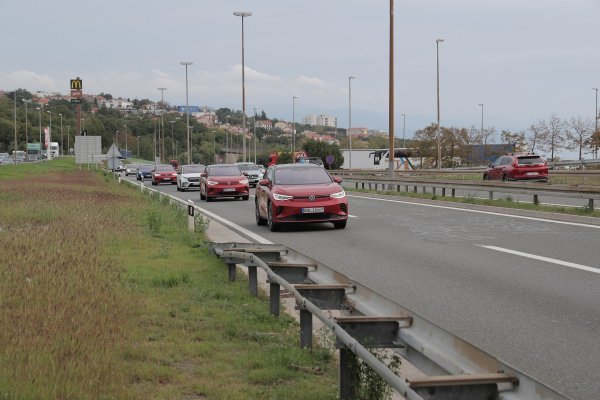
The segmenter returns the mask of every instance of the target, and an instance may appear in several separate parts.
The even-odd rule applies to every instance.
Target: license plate
[[[323,213],[324,211],[324,207],[316,207],[312,208],[302,208],[302,212],[303,214],[316,213]]]
[[[223,192],[233,192],[237,190],[234,188],[225,188],[224,187]]]
[[[163,178],[164,181],[170,180],[170,178]]]
[[[529,176],[537,176],[538,174],[538,172],[527,172],[526,175]]]

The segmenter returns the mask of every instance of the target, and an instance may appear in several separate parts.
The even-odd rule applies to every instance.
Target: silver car
[[[136,164],[127,164],[125,168],[125,174],[126,176],[133,175],[137,175],[138,169],[138,165]]]
[[[239,162],[235,164],[240,170],[244,176],[248,179],[249,185],[252,187],[256,187],[259,181],[263,175],[259,170],[256,164],[249,162]]]
[[[177,191],[186,191],[191,188],[200,188],[200,174],[205,171],[205,166],[200,164],[193,165],[185,165],[181,166],[180,170],[177,175]]]

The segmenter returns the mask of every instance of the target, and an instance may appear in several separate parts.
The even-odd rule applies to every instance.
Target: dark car
[[[169,164],[163,165],[156,165],[152,173],[152,185],[158,185],[162,183],[177,184],[177,173],[173,166]]]
[[[248,180],[251,187],[256,187],[259,181],[263,175],[258,168],[256,164],[249,162],[238,162],[236,164],[244,176],[246,176]]]
[[[136,179],[140,181],[143,180],[152,178],[152,174],[154,167],[153,165],[149,164],[141,164],[143,165],[139,165],[138,170],[136,174]]]
[[[345,192],[340,185],[342,179],[331,177],[323,167],[313,164],[308,163],[304,164],[281,164],[268,167],[265,173],[265,178],[260,181],[256,189],[255,204],[256,224],[261,225],[268,225],[271,231],[277,231],[284,224],[331,222],[336,229],[342,229],[346,227],[348,216],[348,200]]]
[[[233,197],[245,200],[249,200],[249,186],[248,179],[242,174],[237,166],[233,164],[220,164],[218,165],[210,165],[206,167],[206,171],[201,174],[200,185],[200,197],[208,202],[212,201],[214,198],[223,197]]]
[[[505,181],[528,180],[532,180],[546,182],[548,181],[548,167],[544,159],[538,155],[531,153],[526,153],[522,154],[506,154],[500,157],[485,170],[483,177],[484,180],[501,180]]]

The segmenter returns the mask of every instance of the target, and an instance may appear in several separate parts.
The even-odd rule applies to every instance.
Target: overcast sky
[[[388,130],[389,0],[213,0],[160,1],[154,0],[105,0],[96,2],[65,0],[2,0],[0,4],[1,25],[0,32],[0,89],[68,92],[69,78],[82,77],[85,93],[109,93],[116,97],[160,100],[159,87],[166,87],[165,101],[175,105],[185,104],[185,70],[180,61],[192,61],[189,71],[189,104],[242,109],[241,80],[241,19],[232,15],[232,11],[251,11],[254,15],[244,19],[246,79],[246,113],[251,114],[254,107],[265,110],[269,117],[292,120],[292,96],[296,96],[295,117],[298,122],[306,114],[328,113],[338,117],[338,126],[348,127],[348,76],[352,76],[352,126]],[[406,136],[436,120],[436,38],[447,39],[439,45],[441,125],[461,127],[480,126],[483,102],[484,126],[498,129],[522,130],[554,113],[563,118],[580,117],[594,119],[595,87],[600,87],[599,0],[395,0],[395,134],[402,137],[402,113],[406,114]]]

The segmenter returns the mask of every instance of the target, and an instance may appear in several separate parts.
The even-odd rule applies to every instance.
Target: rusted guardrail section
[[[322,321],[337,336],[337,347],[340,351],[340,399],[352,399],[352,386],[347,365],[349,351],[361,357],[395,389],[404,397],[410,399],[454,399],[475,400],[493,398],[508,400],[565,400],[569,398],[555,391],[482,350],[437,326],[409,310],[313,259],[286,246],[244,243],[213,243],[212,247],[217,255],[228,265],[230,279],[235,279],[236,265],[248,267],[250,293],[257,294],[256,267],[264,269],[268,277],[271,314],[278,315],[280,297],[279,286],[285,287],[294,297],[300,313],[300,343],[304,346],[310,346],[313,315]],[[372,347],[396,349],[426,376],[417,378],[398,377],[367,350],[365,343]],[[330,318],[323,310],[343,309],[348,316]]]
[[[347,183],[353,183],[356,189],[383,190],[394,190],[400,192],[403,187],[406,192],[412,191],[417,194],[420,187],[422,192],[426,193],[427,188],[431,188],[431,194],[438,194],[445,197],[448,190],[453,198],[456,194],[456,190],[466,190],[487,192],[490,200],[494,200],[494,193],[531,195],[533,204],[539,204],[539,196],[545,196],[582,199],[588,200],[588,209],[593,210],[595,201],[600,200],[600,186],[590,185],[556,185],[527,182],[485,182],[445,180],[410,178],[385,178],[381,177],[359,178],[351,177],[343,180]]]

